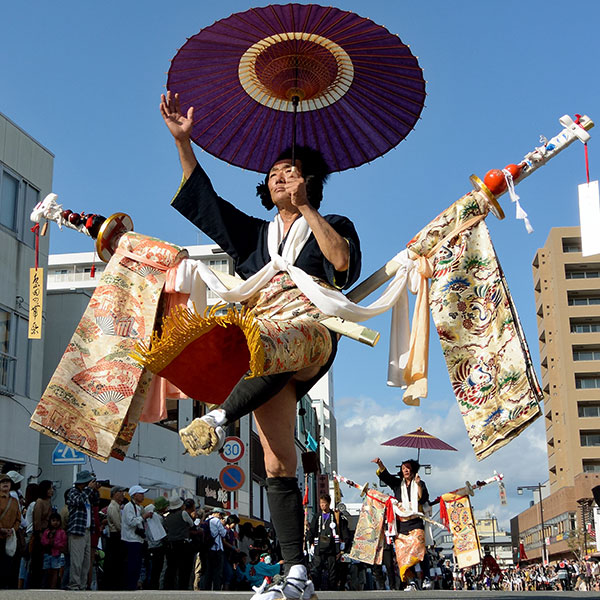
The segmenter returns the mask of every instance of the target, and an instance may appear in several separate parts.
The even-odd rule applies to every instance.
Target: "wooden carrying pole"
[[[585,143],[591,136],[586,132],[594,126],[594,122],[586,115],[580,116],[579,123],[575,123],[566,115],[558,120],[564,126],[563,130],[548,142],[548,146],[553,148],[543,153],[541,149],[537,148],[526,154],[523,160],[526,166],[522,171],[515,184],[519,183],[578,139]],[[392,259],[349,292],[347,296],[350,300],[356,303],[362,300],[395,276],[400,264]],[[507,191],[506,190],[495,195],[496,199]],[[486,187],[486,195],[494,196]]]

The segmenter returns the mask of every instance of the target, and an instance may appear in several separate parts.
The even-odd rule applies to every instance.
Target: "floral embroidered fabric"
[[[429,299],[430,308],[441,343],[451,382],[473,448],[479,461],[488,456],[517,436],[541,414],[539,403],[542,395],[515,308],[485,223],[480,221],[457,235],[446,240],[430,259],[433,270]],[[458,200],[420,232],[407,246],[420,256],[428,256],[437,245],[463,222],[478,215],[488,213],[481,196],[471,193]]]

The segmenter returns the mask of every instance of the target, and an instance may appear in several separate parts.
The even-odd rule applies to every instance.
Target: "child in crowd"
[[[275,564],[271,564],[271,558],[268,554],[264,553],[261,554],[261,550],[257,549],[252,549],[250,552],[250,563],[248,573],[248,578],[252,587],[259,588],[267,577],[270,583],[273,577],[280,574],[282,565],[284,561],[282,560]]]
[[[57,513],[52,513],[48,519],[49,526],[44,531],[41,538],[41,543],[44,549],[43,568],[46,587],[50,589],[57,589],[60,579],[59,574],[65,563],[63,552],[67,546],[67,534],[61,526],[61,516]]]
[[[234,573],[231,589],[238,591],[251,591],[249,573],[251,566],[248,562],[248,555],[244,552],[239,552],[236,556],[237,564]]]

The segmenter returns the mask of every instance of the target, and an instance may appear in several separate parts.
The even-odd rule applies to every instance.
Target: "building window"
[[[581,242],[580,238],[563,238],[563,253],[578,253],[582,251]]]
[[[596,270],[595,271],[583,270],[571,270],[566,267],[565,278],[568,279],[592,279],[600,277],[600,272]]]
[[[582,463],[583,467],[583,472],[592,473],[600,473],[600,460],[590,459],[583,459]]]
[[[15,393],[25,397],[29,397],[29,387],[31,356],[31,342],[28,338],[28,320],[15,313],[0,308],[0,391],[11,394]]]
[[[568,299],[568,306],[579,306],[600,305],[600,296],[594,295],[574,295],[569,292]]]
[[[166,409],[167,415],[165,419],[156,423],[158,425],[167,429],[177,432],[178,430],[178,399],[166,398]]]
[[[220,272],[229,273],[229,263],[227,259],[209,259],[208,263],[211,268],[215,270]]]
[[[580,431],[580,438],[581,446],[589,447],[592,446],[597,447],[595,446],[600,446],[600,431],[591,430],[593,431]]]
[[[596,349],[584,349],[580,350],[573,350],[573,361],[581,361],[600,360],[600,350]]]
[[[33,209],[38,203],[40,200],[40,192],[30,184],[28,182],[24,182],[24,194],[23,229],[21,240],[31,248],[35,248],[35,233],[30,230],[34,224],[30,220],[30,215]]]
[[[19,180],[6,171],[2,171],[2,176],[0,180],[0,224],[14,232],[17,228],[17,213],[19,190]]]
[[[13,389],[13,379],[15,358],[9,354],[10,336],[11,314],[4,310],[0,309],[0,391],[12,393]]]
[[[581,418],[589,418],[600,417],[600,403],[587,403],[579,402],[578,405],[578,416]]]
[[[0,225],[15,233],[20,241],[33,248],[35,244],[35,235],[31,230],[32,224],[29,219],[30,213],[39,200],[40,192],[30,184],[0,165]]]
[[[589,333],[600,332],[600,322],[584,321],[578,321],[570,320],[570,329],[571,333]]]
[[[600,376],[596,375],[575,375],[575,381],[577,389],[595,389],[600,388]]]

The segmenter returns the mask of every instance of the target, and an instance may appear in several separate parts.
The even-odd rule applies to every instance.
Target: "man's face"
[[[122,504],[124,499],[124,493],[123,491],[119,491],[115,493],[113,497],[114,501],[119,504]]]
[[[6,495],[10,492],[11,482],[7,480],[0,482],[0,492],[2,495]]]
[[[320,501],[319,502],[321,511],[325,512],[329,512],[329,507],[330,509],[329,502],[325,499],[320,499]]]
[[[139,504],[143,502],[144,498],[144,493],[134,493],[132,499],[133,499],[135,503]]]
[[[290,201],[290,195],[286,190],[285,186],[288,179],[292,174],[292,164],[291,159],[285,159],[275,163],[271,169],[268,176],[268,187],[271,197],[272,202],[278,207],[283,203]],[[301,176],[301,162],[296,159],[296,173]]]
[[[404,478],[409,480],[412,476],[412,472],[410,466],[407,464],[403,464],[401,467],[402,473]]]

